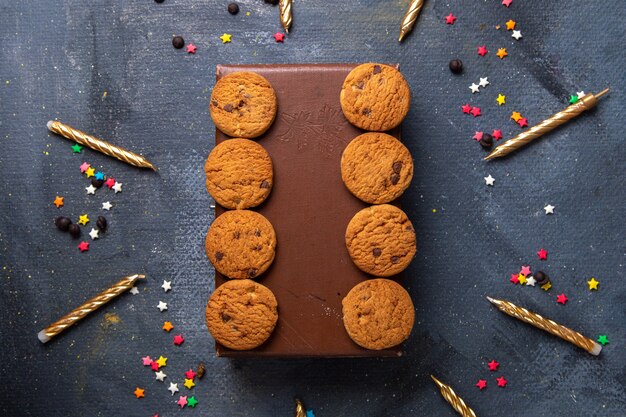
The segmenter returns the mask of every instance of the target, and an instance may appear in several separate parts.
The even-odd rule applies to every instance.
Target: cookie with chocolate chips
[[[387,277],[397,274],[405,269],[411,262],[416,252],[416,237],[414,229],[406,214],[400,209],[391,205],[383,204],[369,207],[358,212],[349,222],[345,235],[345,241],[350,257],[358,268],[367,273],[381,277]]]
[[[357,66],[350,72],[344,81],[340,95],[340,103],[344,114],[350,123],[364,130],[377,131],[387,131],[399,125],[408,112],[411,98],[409,86],[401,73],[396,69],[387,65],[372,63],[368,63]]]
[[[269,196],[273,183],[273,168],[271,158],[265,149],[257,143],[247,139],[236,138],[227,140],[216,146],[210,154],[205,164],[206,186],[208,191],[218,204],[229,209],[244,209],[258,206]]]
[[[238,279],[255,278],[267,270],[275,258],[276,235],[273,227],[269,221],[259,213],[247,210],[236,210],[228,211],[217,217],[208,230],[205,247],[207,255],[217,271],[230,278]]]
[[[411,155],[407,148],[397,139],[385,133],[372,132],[361,135],[352,140],[344,150],[341,160],[341,173],[343,182],[353,195],[370,204],[380,204],[389,202],[397,198],[406,190],[410,183],[413,175],[413,163]]]
[[[261,135],[270,127],[274,120],[277,112],[277,98],[274,90],[270,83],[262,76],[253,72],[236,72],[225,76],[217,82],[211,95],[209,110],[213,121],[218,129],[227,135],[234,137],[247,138],[253,138]]]
[[[218,287],[209,299],[206,309],[206,324],[211,334],[217,342],[228,348],[236,350],[247,350],[256,348],[265,342],[273,332],[278,318],[278,302],[270,289],[252,280],[245,279],[229,281]]]

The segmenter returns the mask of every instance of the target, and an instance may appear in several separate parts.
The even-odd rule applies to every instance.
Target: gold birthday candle
[[[596,356],[600,354],[602,347],[601,345],[577,332],[521,307],[518,307],[511,302],[485,297],[501,311],[511,316],[534,326],[563,339],[583,349]]]
[[[489,160],[504,156],[524,146],[528,143],[549,132],[585,111],[597,106],[597,99],[608,93],[608,88],[595,95],[590,93],[585,95],[577,102],[569,106],[562,111],[545,120],[497,147],[488,155],[483,160]]]
[[[404,16],[401,26],[399,38],[399,43],[404,39],[406,35],[411,32],[415,24],[416,20],[422,9],[424,4],[424,0],[413,0],[409,6],[409,8]]]
[[[76,323],[87,315],[103,306],[119,295],[133,287],[136,280],[145,278],[144,275],[135,274],[124,278],[103,292],[88,300],[80,306],[39,332],[38,337],[41,342],[46,343],[52,339],[52,338],[66,329],[70,326]]]
[[[283,27],[286,33],[288,33],[290,28],[292,24],[293,17],[292,12],[292,7],[293,3],[292,0],[280,0],[279,3],[280,20]]]
[[[306,411],[303,404],[300,400],[296,398],[295,400],[296,404],[295,413],[295,417],[306,417]]]
[[[436,378],[432,374],[431,377],[439,389],[441,394],[444,398],[461,416],[466,417],[476,417],[476,415],[472,409],[458,396],[450,386],[443,383]]]

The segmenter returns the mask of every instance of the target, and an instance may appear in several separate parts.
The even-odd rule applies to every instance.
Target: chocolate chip
[[[372,251],[372,255],[375,257],[379,257],[382,253],[381,249],[379,248],[374,248]]]
[[[172,40],[172,44],[174,48],[179,49],[180,49],[184,47],[185,43],[184,39],[180,36],[174,36]]]
[[[164,2],[164,0],[155,0],[156,3],[160,3],[159,4]]]
[[[392,166],[393,171],[398,174],[400,173],[403,166],[403,163],[400,161],[395,161]]]
[[[270,187],[270,185],[268,181],[267,180],[263,180],[260,185],[260,188],[269,189]]]
[[[362,90],[364,87],[364,81],[360,81],[356,86],[357,88]]]
[[[69,234],[74,238],[78,238],[81,234],[81,230],[79,226],[75,224],[70,224],[68,228]]]
[[[211,102],[212,105],[216,107],[218,106],[218,101],[214,99],[212,99]]]
[[[236,15],[239,11],[239,6],[235,3],[230,3],[228,6],[228,12],[233,15]]]
[[[449,69],[455,74],[460,74],[463,70],[463,64],[461,60],[457,59],[454,59],[449,62]]]
[[[261,231],[257,229],[255,232],[255,236],[260,237],[261,235]]]
[[[381,72],[382,70],[380,66],[379,65],[375,65],[373,69],[373,74],[377,74]]]
[[[227,314],[225,313],[221,313],[221,318],[224,323],[225,323],[229,322],[232,318]]]
[[[261,245],[257,245],[253,247],[253,250],[258,251],[259,251],[263,248],[262,247]]]
[[[102,216],[98,216],[96,223],[96,225],[101,232],[105,232],[107,228],[108,224],[108,223],[105,217]]]
[[[236,239],[240,239],[240,233],[241,232],[237,231],[235,232],[234,233],[234,238]]]
[[[279,2],[279,0],[265,0],[265,4],[266,3],[273,5],[277,5]]]
[[[537,284],[541,286],[542,285],[544,285],[549,282],[549,276],[543,272],[542,271],[538,271],[533,274],[534,279],[535,279]]]
[[[489,133],[484,133],[480,141],[479,142],[482,147],[486,149],[488,149],[492,147],[493,145],[493,139],[492,135],[488,134]]]
[[[397,264],[399,261],[399,257],[395,256],[392,256],[391,259],[392,264]]]
[[[58,229],[65,232],[68,231],[69,227],[72,223],[71,219],[68,218],[63,216],[62,216],[55,218],[55,224]]]
[[[258,271],[258,269],[254,268],[250,268],[248,271],[248,276],[251,278],[255,277],[257,275]]]
[[[226,104],[223,109],[224,111],[228,112],[232,112],[234,107],[230,104]]]
[[[371,114],[371,110],[369,108],[365,108],[362,110],[362,114],[366,116],[369,116]]]
[[[224,256],[223,253],[222,253],[218,251],[219,252],[215,252],[215,257],[217,261],[221,261],[222,260]]]
[[[104,181],[100,179],[96,179],[94,176],[91,180],[91,184],[96,188],[100,188],[103,186],[104,182]]]
[[[200,362],[198,365],[196,373],[196,376],[199,378],[197,379],[202,379],[206,371],[206,366],[204,362]]]
[[[238,104],[238,107],[242,107],[246,105],[244,104],[246,104],[244,100],[240,100]]]
[[[395,185],[399,182],[400,177],[397,173],[393,173],[390,178],[392,184]]]

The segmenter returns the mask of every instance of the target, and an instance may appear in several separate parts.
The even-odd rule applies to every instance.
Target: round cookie
[[[271,290],[264,286],[251,280],[245,279],[228,281],[216,289],[209,300],[206,309],[206,321],[208,329],[217,342],[228,348],[236,350],[245,350],[252,349],[264,343],[274,330],[278,317],[278,305],[275,297]]]
[[[351,257],[356,266],[363,271],[372,275],[386,277],[397,274],[405,269],[411,262],[416,252],[416,236],[411,222],[402,210],[392,205],[384,204],[367,207],[360,211],[352,218],[347,227],[345,238],[346,246]]]
[[[340,103],[344,114],[350,123],[364,130],[377,131],[384,131],[392,129],[400,124],[408,112],[411,98],[409,86],[401,73],[396,69],[387,65],[371,63],[367,63],[358,66],[351,71],[344,81],[340,96]]]
[[[236,72],[225,76],[217,82],[211,95],[209,110],[213,121],[218,129],[229,136],[245,138],[253,138],[261,135],[270,127],[274,120],[277,110],[277,98],[274,90],[270,83],[263,77],[253,72]]]
[[[376,204],[387,203],[399,197],[410,184],[413,174],[413,163],[411,155],[407,148],[397,139],[385,133],[370,132],[361,135],[352,140],[344,150],[341,160],[341,173],[343,182],[353,195],[367,203]]]
[[[205,164],[206,186],[208,191],[218,204],[229,209],[243,209],[258,206],[268,197],[272,188],[273,180],[273,168],[271,158],[265,149],[257,143],[246,139],[237,138],[227,140],[217,145],[209,155]]]
[[[276,238],[275,232],[270,222],[259,213],[247,210],[237,210],[235,211],[228,211],[217,217],[210,227],[206,237],[206,253],[211,262],[218,271],[227,277],[237,279],[254,278],[266,271],[273,261],[275,256]]]
[[[362,347],[373,350],[380,350],[395,346],[406,340],[410,335],[414,322],[414,308],[411,298],[405,289],[394,281],[383,279],[372,279],[360,283],[353,287],[342,301],[343,321],[345,329],[352,340]]]

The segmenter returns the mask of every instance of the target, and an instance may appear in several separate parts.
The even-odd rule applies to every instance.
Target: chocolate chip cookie
[[[271,158],[265,149],[255,142],[245,139],[238,138],[227,140],[216,146],[210,154],[205,164],[206,186],[208,191],[218,204],[229,209],[243,209],[258,206],[268,197],[272,188],[273,180],[273,170]]]
[[[405,269],[410,263],[416,252],[416,236],[411,222],[402,210],[392,205],[385,204],[368,207],[358,212],[349,223],[345,235],[345,241],[350,256],[357,267],[367,273],[377,276],[386,277],[397,274]]]
[[[266,271],[273,261],[275,256],[276,238],[275,232],[270,222],[261,214],[247,210],[237,210],[235,211],[228,211],[217,217],[210,227],[206,237],[206,253],[211,262],[218,271],[227,277],[237,279],[254,278]]]
[[[236,350],[247,350],[256,348],[265,342],[273,332],[278,318],[278,305],[275,297],[271,290],[264,286],[251,280],[245,279],[228,281],[216,289],[209,300],[206,309],[206,321],[208,329],[217,342],[228,348]]]
[[[413,163],[411,155],[407,148],[397,139],[385,133],[370,132],[361,135],[352,140],[344,150],[341,160],[341,173],[344,184],[358,198],[368,203],[375,204],[387,203],[399,197],[410,184],[413,174]]]
[[[394,281],[383,279],[372,279],[360,283],[351,289],[342,302],[343,322],[348,334],[353,341],[362,347],[373,350],[380,350],[395,346],[406,340],[410,335],[414,322],[414,308],[411,298],[405,289]]]
[[[277,98],[274,90],[270,83],[263,77],[253,72],[235,72],[220,79],[216,84],[211,95],[209,110],[213,121],[218,129],[229,136],[245,138],[253,138],[261,135],[270,127],[274,120],[277,110]]]
[[[401,73],[396,69],[387,65],[372,63],[367,63],[358,66],[351,71],[344,81],[340,95],[340,103],[344,114],[350,123],[364,130],[379,131],[384,131],[392,129],[400,124],[408,112],[411,98],[409,86]]]

